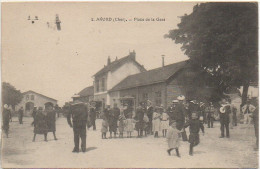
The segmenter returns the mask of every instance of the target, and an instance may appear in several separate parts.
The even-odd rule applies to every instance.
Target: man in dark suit
[[[228,138],[230,137],[229,132],[229,121],[230,123],[229,116],[230,112],[231,114],[231,109],[230,104],[229,104],[225,101],[227,100],[223,98],[221,101],[221,107],[219,109],[220,120],[221,128],[220,127],[221,131],[221,135],[220,138],[224,138],[225,136],[225,128],[226,130],[226,137]]]
[[[138,132],[138,137],[142,137],[143,136],[143,132],[144,122],[143,120],[145,111],[144,104],[143,102],[140,102],[139,105],[138,109],[137,107],[136,115],[135,119],[139,122],[136,123],[136,128]]]
[[[77,100],[71,104],[69,113],[67,117],[68,125],[69,123],[70,127],[73,127],[74,137],[74,148],[72,152],[74,152],[78,153],[79,151],[79,141],[81,138],[81,148],[82,152],[85,152],[86,150],[86,128],[88,117],[88,109],[86,105],[82,102]],[[71,119],[72,117],[72,121],[71,123]]]

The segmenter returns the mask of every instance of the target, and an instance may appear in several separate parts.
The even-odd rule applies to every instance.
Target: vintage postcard
[[[1,150],[1,168],[7,168],[258,168],[259,121],[258,88],[258,2],[156,2],[95,2],[3,2],[1,24],[2,34],[1,59],[2,63]]]

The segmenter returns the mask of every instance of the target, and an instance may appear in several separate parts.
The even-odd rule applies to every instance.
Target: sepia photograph
[[[258,1],[245,2],[145,1],[125,2],[121,1],[99,2],[90,1],[66,2],[42,2],[1,2],[1,9],[1,159],[1,168],[259,168],[259,106],[258,29]]]

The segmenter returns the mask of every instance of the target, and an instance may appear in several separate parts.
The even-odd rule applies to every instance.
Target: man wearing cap
[[[149,118],[148,127],[148,134],[152,134],[152,126],[153,114],[153,110],[152,103],[149,99],[147,102],[147,106],[146,110],[148,118]]]
[[[170,125],[171,121],[175,121],[176,119],[176,107],[178,103],[178,100],[172,100],[172,104],[169,108],[168,106],[167,113],[169,117],[169,123]]]
[[[182,94],[181,96],[178,96],[177,98],[179,102],[178,103],[176,107],[176,128],[179,130],[183,130],[182,135],[182,137],[183,141],[187,141],[187,137],[185,129],[182,127],[184,127],[185,119],[186,110],[184,106],[183,102],[185,98]]]
[[[86,128],[88,117],[88,110],[86,105],[80,101],[76,100],[71,104],[69,113],[67,117],[68,125],[69,123],[70,127],[73,127],[74,137],[74,148],[72,152],[74,152],[78,153],[79,151],[79,142],[81,138],[81,146],[82,152],[85,152],[86,150]],[[71,123],[71,119],[72,117],[72,121]]]
[[[3,129],[8,139],[9,126],[10,112],[9,108],[8,110],[8,106],[9,105],[5,104],[3,109],[2,120],[3,118],[2,125],[3,123],[2,128]]]

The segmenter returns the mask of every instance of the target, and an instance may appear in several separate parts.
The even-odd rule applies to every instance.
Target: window
[[[31,95],[31,100],[34,100],[34,95]]]
[[[160,106],[162,102],[161,101],[161,91],[157,91],[159,92],[155,92],[155,100],[156,106]]]
[[[99,80],[96,80],[96,92],[99,92]]]
[[[29,100],[29,95],[26,95],[26,100]]]
[[[101,91],[105,91],[105,78],[102,78],[101,87]]]

